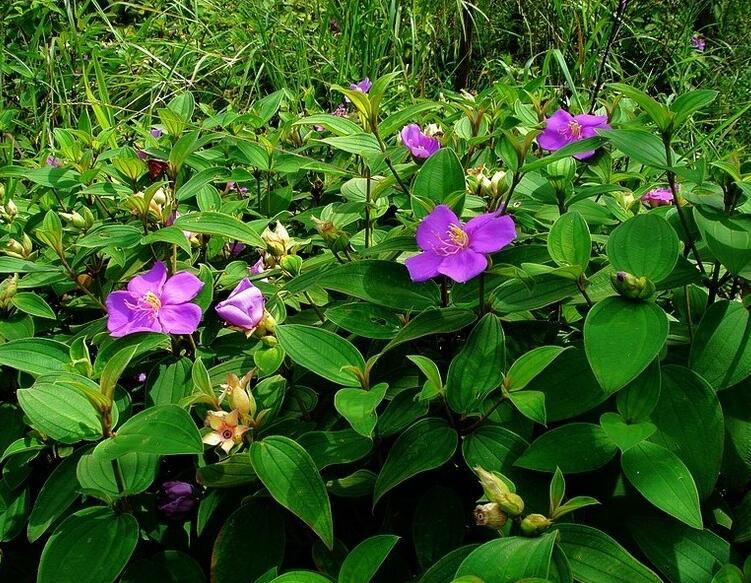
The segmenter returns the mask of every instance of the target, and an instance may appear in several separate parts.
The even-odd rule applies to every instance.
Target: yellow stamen
[[[469,242],[469,238],[467,234],[460,226],[456,225],[451,225],[448,232],[450,240],[459,247],[463,248],[467,246]]]

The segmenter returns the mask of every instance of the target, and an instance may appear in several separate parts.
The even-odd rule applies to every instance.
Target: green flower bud
[[[623,271],[620,271],[615,273],[611,274],[611,283],[614,289],[622,296],[632,299],[649,299],[655,292],[655,286],[649,279],[643,276],[638,277]]]
[[[335,226],[333,222],[326,220],[321,220],[313,217],[313,221],[318,232],[322,237],[330,249],[335,252],[343,251],[349,244],[349,235]]]
[[[506,180],[506,172],[502,171],[497,171],[499,172],[494,173],[490,180],[491,188],[491,194],[495,197],[500,196],[508,192],[509,186]]]
[[[24,247],[21,243],[14,239],[10,239],[6,244],[5,249],[5,253],[10,256],[23,259],[27,257]]]
[[[271,335],[266,335],[268,336],[263,336],[261,339],[262,344],[267,347],[272,348],[276,347],[278,345],[278,341],[276,337]]]
[[[522,520],[521,525],[522,534],[526,536],[535,536],[542,533],[550,527],[552,523],[552,521],[546,517],[540,514],[530,514]]]
[[[474,510],[475,525],[480,526],[486,526],[497,530],[503,527],[507,521],[508,518],[500,508],[498,504],[492,502],[485,504],[477,505]]]
[[[302,267],[302,260],[299,256],[295,255],[287,255],[282,257],[280,261],[280,265],[284,270],[288,272],[294,276],[299,275]]]
[[[3,214],[12,220],[16,216],[18,212],[17,207],[13,201],[14,200],[8,200],[6,204],[4,205],[3,210]]]
[[[11,302],[17,291],[19,277],[17,273],[12,276],[7,278],[0,283],[0,308],[4,309],[10,306]]]
[[[481,174],[477,176],[478,184],[478,193],[482,196],[490,196],[493,194],[492,189],[492,183],[490,179],[485,176]]]
[[[547,173],[550,181],[554,188],[559,191],[563,191],[572,181],[575,175],[576,169],[576,162],[571,156],[554,161],[547,166]]]
[[[274,231],[267,227],[261,235],[261,237],[266,244],[268,253],[275,257],[281,257],[287,254],[288,251],[291,246],[291,240],[288,233],[284,227],[277,221]]]
[[[517,493],[509,492],[503,496],[503,498],[497,501],[501,509],[507,514],[512,517],[517,517],[524,511],[524,501]]]
[[[476,467],[475,470],[486,497],[492,502],[498,503],[506,497],[510,490],[502,478],[495,473],[487,471],[481,467]]]
[[[69,223],[75,228],[79,229],[83,229],[87,228],[86,221],[82,215],[76,211],[70,213],[60,212],[59,215],[62,219]]]

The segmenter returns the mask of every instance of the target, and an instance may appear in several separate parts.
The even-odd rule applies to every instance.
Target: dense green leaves
[[[649,213],[631,218],[613,231],[608,240],[607,253],[611,263],[617,271],[623,271],[639,277],[644,276],[654,282],[658,282],[666,278],[672,271],[678,259],[679,251],[679,240],[677,234],[667,221],[658,215]]]
[[[520,458],[516,461],[516,465],[525,468],[552,472],[558,467],[565,473],[574,473],[591,471],[605,465],[616,454],[616,445],[599,426],[586,423],[574,423],[555,428],[543,434],[533,442]]]
[[[20,405],[36,429],[51,438],[66,443],[73,443],[83,440],[94,440],[101,436],[102,432],[101,422],[98,414],[91,403],[84,395],[67,385],[41,382],[28,389],[20,389],[17,394]]]
[[[469,554],[460,565],[456,573],[457,577],[473,575],[486,583],[513,583],[522,579],[535,577],[547,578],[556,536],[552,532],[538,538],[532,539],[517,537],[512,537],[494,540],[480,546]]]
[[[400,538],[393,535],[378,535],[363,541],[350,552],[342,563],[338,579],[339,583],[368,583],[376,573],[378,569]]]

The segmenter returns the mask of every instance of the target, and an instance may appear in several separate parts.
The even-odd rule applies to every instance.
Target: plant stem
[[[720,285],[719,283],[720,261],[715,261],[711,277],[711,281],[709,285],[709,293],[708,297],[707,306],[712,305],[716,298],[718,289]]]
[[[614,14],[614,19],[598,71],[592,95],[589,113],[591,114],[596,110],[597,98],[602,87],[603,83],[603,77],[609,54],[614,43],[615,39],[623,21],[623,16],[625,12],[628,2],[627,0],[621,0]]]
[[[493,406],[480,416],[477,420],[467,427],[460,432],[464,435],[470,433],[480,426],[505,400],[507,396],[503,395]]]
[[[123,494],[125,491],[124,479],[122,473],[119,463],[117,459],[111,459],[111,465],[113,472],[117,489],[119,494]]]
[[[303,294],[306,299],[307,299],[311,306],[314,310],[322,323],[325,323],[326,319],[324,314],[321,310],[319,306],[317,306],[310,295],[308,291],[304,291]]]
[[[67,274],[76,287],[78,289],[91,299],[100,309],[106,312],[107,310],[106,306],[89,290],[78,281],[78,276],[68,263],[62,252],[59,256]]]
[[[366,163],[366,190],[365,213],[365,248],[367,249],[370,245],[370,236],[371,218],[370,214],[371,196],[371,172],[369,167]]]

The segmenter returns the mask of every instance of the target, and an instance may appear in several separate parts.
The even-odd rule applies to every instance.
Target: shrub
[[[722,126],[704,136],[686,123],[714,101],[716,92],[697,89],[662,103],[627,85],[609,85],[603,99],[573,90],[571,103],[559,102],[543,78],[437,101],[409,101],[393,89],[391,73],[366,85],[332,88],[346,98],[336,114],[304,115],[282,90],[259,100],[246,113],[197,111],[192,94],[184,92],[158,111],[158,125],[134,124],[135,147],[121,141],[107,101],[95,101],[93,123],[55,131],[56,151],[42,163],[1,167],[4,182],[0,349],[2,367],[0,540],[10,543],[3,572],[27,579],[37,563],[39,583],[186,580],[291,582],[450,581],[744,581],[737,565],[751,526],[745,489],[751,478],[748,425],[749,315],[744,298],[751,266],[747,171],[735,157],[716,159],[706,145],[722,133]]]

